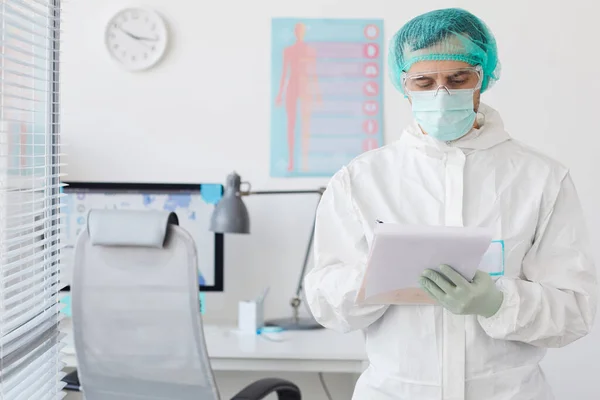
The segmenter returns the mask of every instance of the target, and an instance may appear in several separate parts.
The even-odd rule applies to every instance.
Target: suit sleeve
[[[365,272],[368,253],[367,241],[359,218],[360,214],[351,197],[350,184],[347,170],[344,168],[333,177],[322,197],[317,212],[315,230],[314,255],[314,268],[305,276],[305,291],[308,304],[316,320],[325,327],[341,332],[364,329],[382,316],[388,306],[380,305],[359,306],[355,302]]]
[[[493,338],[518,341],[541,347],[554,348],[564,346],[586,335],[590,332],[595,317],[598,292],[597,273],[592,257],[585,221],[577,193],[569,173],[562,180],[554,204],[543,213],[538,225],[532,246],[525,257],[522,266],[522,279],[501,278],[496,282],[497,286],[504,294],[504,300],[499,312],[490,318],[479,317],[480,326]]]

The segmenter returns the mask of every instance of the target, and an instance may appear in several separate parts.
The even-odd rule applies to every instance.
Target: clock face
[[[121,11],[110,20],[105,33],[105,42],[111,56],[125,68],[131,70],[142,70],[151,67],[161,59],[166,49],[167,43],[167,30],[163,19],[156,12],[147,9],[129,8]]]

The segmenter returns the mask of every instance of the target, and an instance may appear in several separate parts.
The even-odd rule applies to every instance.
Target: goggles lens
[[[482,83],[482,75],[480,67],[465,68],[450,70],[407,74],[403,74],[403,83],[406,91],[413,92],[434,91],[441,87],[445,87],[450,90],[476,90],[480,88]]]

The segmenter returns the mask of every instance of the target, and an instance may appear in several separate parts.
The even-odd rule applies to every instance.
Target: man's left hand
[[[430,269],[424,271],[421,277],[420,282],[421,287],[434,299],[451,312],[460,315],[478,315],[488,318],[496,314],[500,307],[503,301],[503,293],[496,287],[494,282],[488,273],[478,270],[472,282],[468,281],[452,268],[443,264],[440,268],[442,274]]]

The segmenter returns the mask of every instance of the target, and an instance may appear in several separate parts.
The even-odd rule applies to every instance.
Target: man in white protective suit
[[[480,101],[480,97],[500,76],[496,41],[482,20],[461,9],[444,9],[418,16],[406,24],[391,40],[389,58],[390,74],[394,84],[411,103],[414,119],[396,142],[362,154],[336,173],[329,183],[318,208],[315,236],[315,265],[305,278],[306,299],[314,316],[324,327],[342,332],[365,330],[369,366],[359,379],[354,392],[353,400],[545,400],[554,398],[539,365],[548,348],[564,347],[589,333],[595,318],[598,284],[581,206],[568,168],[509,137],[498,112]],[[475,226],[492,228],[496,240],[504,243],[504,267],[491,273],[478,271],[473,281],[467,281],[449,266],[441,266],[442,273],[424,270],[420,283],[423,290],[436,301],[436,305],[362,305],[356,302],[365,269],[376,220],[393,223],[438,226]]]

